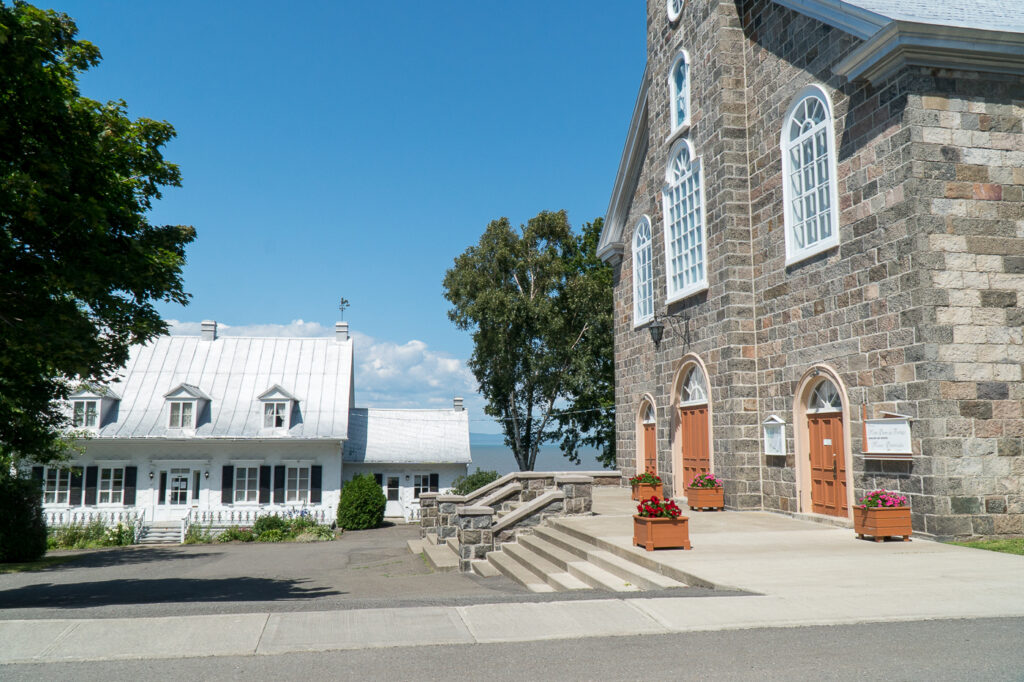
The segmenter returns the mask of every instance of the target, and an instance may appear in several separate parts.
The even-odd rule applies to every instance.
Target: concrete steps
[[[513,559],[526,569],[531,572],[541,581],[545,583],[554,591],[568,591],[590,589],[591,585],[566,570],[564,566],[560,566],[549,560],[542,555],[525,546],[524,543],[510,543],[502,546],[500,552]]]
[[[166,523],[154,524],[144,527],[140,538],[136,544],[145,545],[168,544],[180,544],[181,536],[180,523],[174,522],[172,523]]]
[[[458,571],[459,566],[458,543],[455,539],[455,549],[450,545],[450,541],[440,545],[436,544],[436,534],[428,533],[424,539],[413,539],[408,541],[407,546],[413,554],[423,554],[431,567],[438,572],[451,572]]]
[[[533,592],[542,593],[548,593],[555,592],[555,589],[542,580],[538,575],[524,566],[511,556],[503,551],[488,552],[487,559],[500,573],[521,584]]]

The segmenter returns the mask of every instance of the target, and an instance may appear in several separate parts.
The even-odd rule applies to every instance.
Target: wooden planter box
[[[707,508],[714,510],[724,510],[724,488],[720,486],[712,488],[687,488],[687,502],[691,510],[699,510]]]
[[[663,484],[639,484],[632,487],[632,500],[640,500],[647,499],[653,496],[657,496],[659,499],[663,499]]]
[[[643,547],[648,551],[661,548],[674,548],[691,549],[688,530],[688,517],[684,516],[673,518],[646,518],[634,514],[634,530],[633,545]]]
[[[887,538],[902,536],[904,541],[909,541],[912,531],[910,507],[854,507],[853,511],[854,519],[854,528],[858,538],[862,539],[866,536],[872,536],[876,542],[881,542]]]

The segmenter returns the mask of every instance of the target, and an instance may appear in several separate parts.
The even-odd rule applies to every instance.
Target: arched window
[[[685,4],[685,0],[667,0],[667,15],[670,22],[675,22],[679,17]]]
[[[688,140],[682,140],[672,149],[666,174],[666,185],[663,191],[667,293],[668,302],[675,301],[707,288],[705,221],[700,160],[692,158],[692,152]]]
[[[816,413],[821,412],[838,412],[842,411],[842,402],[839,392],[835,386],[830,380],[826,379],[821,382],[814,388],[809,397],[808,402],[808,412]]]
[[[644,424],[655,424],[656,422],[655,412],[653,407],[650,403],[646,403],[644,407],[642,420]]]
[[[634,327],[645,323],[653,318],[654,310],[652,256],[652,236],[650,220],[647,216],[643,216],[636,227],[633,242],[633,284],[634,306]]]
[[[784,182],[786,260],[787,264],[799,261],[833,247],[839,243],[836,156],[832,117],[828,97],[819,87],[811,86],[795,99],[784,121],[782,135],[782,147]]]
[[[699,366],[694,365],[689,371],[683,383],[680,399],[681,404],[685,405],[694,404],[706,404],[708,401],[707,394],[708,396],[706,381],[703,372]]]
[[[690,122],[690,85],[689,62],[685,51],[681,51],[673,62],[668,78],[670,98],[671,124],[671,136],[688,129]]]

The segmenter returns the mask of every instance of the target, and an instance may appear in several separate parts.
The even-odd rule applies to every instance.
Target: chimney
[[[455,411],[464,411],[463,397],[455,397],[453,400],[453,406]]]
[[[349,327],[348,322],[340,321],[335,324],[336,337],[336,341],[341,342],[347,341],[349,338]]]
[[[210,320],[204,320],[201,324],[201,339],[205,341],[214,341],[217,337],[217,325],[216,321]]]

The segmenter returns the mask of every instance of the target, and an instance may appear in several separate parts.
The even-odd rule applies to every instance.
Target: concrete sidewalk
[[[598,491],[595,516],[561,521],[597,537],[598,541],[722,588],[737,588],[758,594],[687,599],[665,597],[308,612],[130,618],[0,621],[0,663],[240,655],[446,644],[506,642],[714,630],[958,618],[1024,616],[1024,557],[967,549],[924,541],[877,543],[857,540],[850,529],[819,525],[774,514],[747,512],[690,512],[693,550],[648,552],[631,547],[630,505],[627,490]]]

